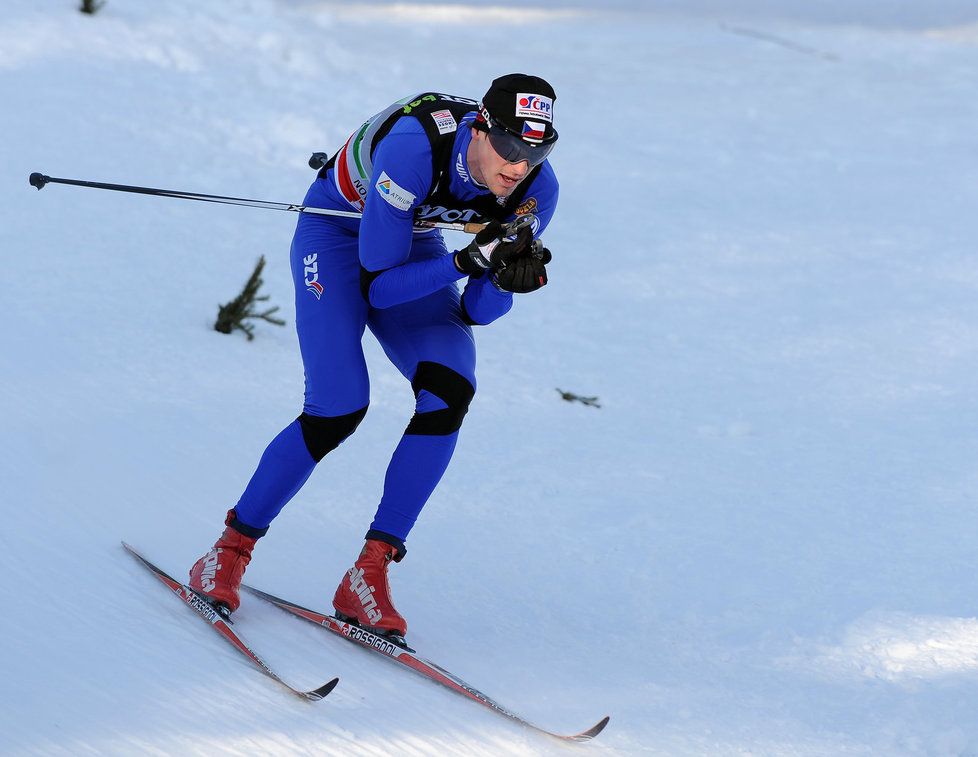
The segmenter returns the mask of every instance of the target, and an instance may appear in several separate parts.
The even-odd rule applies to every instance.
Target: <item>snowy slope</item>
[[[15,754],[389,754],[543,754],[578,749],[598,754],[978,754],[977,399],[978,15],[965,3],[729,3],[610,3],[601,11],[581,1],[530,9],[505,3],[363,5],[297,0],[142,3],[111,0],[95,18],[76,13],[73,0],[9,0],[0,19],[0,300],[8,320],[0,334],[0,564],[2,568],[0,752]],[[542,725],[570,732],[611,713],[610,728],[588,747],[565,747],[523,729],[253,600],[244,601],[236,626],[286,678],[306,687],[342,677],[328,701],[306,706],[250,668],[122,552],[123,537],[178,576],[211,544],[267,442],[301,407],[301,367],[292,330],[260,325],[254,343],[210,330],[217,306],[236,294],[259,254],[268,258],[265,289],[292,324],[287,252],[294,215],[51,186],[38,194],[26,184],[29,172],[297,202],[311,179],[308,152],[333,149],[365,115],[420,87],[478,96],[496,74],[532,69],[558,89],[560,209],[546,240],[556,256],[549,287],[479,334],[480,386],[451,468],[410,539],[411,555],[393,574],[394,591],[417,648]],[[260,544],[247,577],[256,585],[322,609],[355,552],[378,499],[385,465],[414,404],[410,391],[368,337],[372,408],[357,434],[328,458]],[[561,402],[554,387],[601,397],[601,410]]]

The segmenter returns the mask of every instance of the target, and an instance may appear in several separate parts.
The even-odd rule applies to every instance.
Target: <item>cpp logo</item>
[[[549,112],[549,105],[543,102],[540,97],[532,96],[521,98],[520,103],[521,107],[527,108],[538,111],[543,110]]]
[[[523,118],[537,118],[552,122],[552,114],[553,102],[551,98],[545,96],[529,93],[517,93],[516,116]]]

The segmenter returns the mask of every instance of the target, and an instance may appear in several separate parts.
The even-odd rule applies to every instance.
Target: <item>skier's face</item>
[[[531,170],[526,159],[517,163],[510,163],[500,156],[493,148],[486,133],[473,128],[472,136],[467,155],[468,166],[475,180],[487,187],[497,197],[508,197]]]

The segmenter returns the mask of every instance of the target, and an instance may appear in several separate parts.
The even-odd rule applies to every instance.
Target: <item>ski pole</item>
[[[294,204],[180,191],[52,177],[36,172],[30,174],[29,183],[40,191],[47,183],[52,183],[122,192],[134,193],[199,201],[302,213],[359,219],[363,216],[360,212],[311,207]],[[476,234],[484,228],[484,224],[476,223],[449,223],[420,220],[415,222],[415,227],[428,228],[437,228]]]

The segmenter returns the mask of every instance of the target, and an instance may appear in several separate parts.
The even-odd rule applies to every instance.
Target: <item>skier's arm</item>
[[[380,143],[373,156],[373,174],[367,194],[360,228],[359,245],[362,291],[371,306],[384,308],[423,297],[465,276],[456,268],[451,255],[423,261],[407,262],[412,247],[414,210],[427,194],[432,178],[432,157],[430,144],[421,126],[413,119],[402,119]]]

